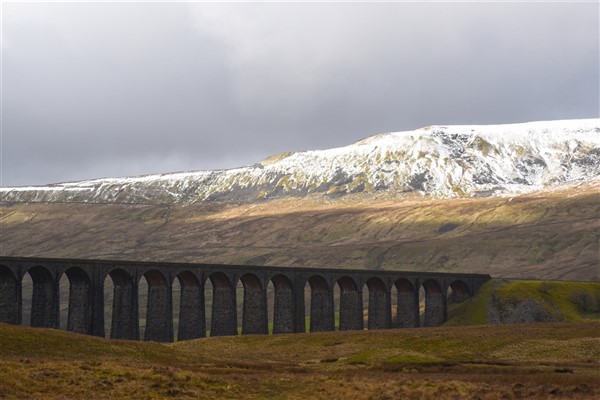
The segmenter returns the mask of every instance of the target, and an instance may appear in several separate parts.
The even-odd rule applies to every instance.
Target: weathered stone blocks
[[[164,284],[156,284],[149,281],[148,292],[148,296],[146,322],[146,327],[144,336],[144,340],[148,341],[163,342],[169,342],[173,341],[173,327],[172,302],[171,287]]]
[[[311,309],[310,314],[311,318],[310,323],[310,332],[333,331],[335,328],[333,298],[333,291],[329,289],[325,289],[313,288],[311,298]]]
[[[406,292],[398,291],[397,298],[397,319],[399,328],[406,328],[417,327],[419,324],[418,293],[412,292]]]
[[[211,336],[220,336],[237,335],[237,321],[236,312],[235,291],[230,287],[214,287],[213,292],[213,299],[211,325]]]
[[[21,285],[17,281],[15,275],[6,267],[0,265],[0,322],[2,323],[19,324],[21,319],[20,312],[20,293]]]
[[[89,280],[72,277],[70,279],[69,302],[67,326],[67,330],[79,333],[90,334],[91,332],[91,305],[90,300],[91,290]]]
[[[340,292],[340,307],[339,326],[339,330],[362,330],[364,327],[363,316],[362,291],[354,290],[342,290]]]
[[[33,287],[30,325],[34,327],[40,327],[59,328],[59,288],[58,283],[46,269],[37,266],[32,268],[28,271],[33,281]]]
[[[137,287],[129,276],[123,270],[111,273],[114,285],[111,330],[110,338],[122,339],[139,340],[139,325],[137,307],[137,297],[138,299]]]
[[[244,291],[242,334],[268,334],[268,329],[267,310],[266,291],[259,287],[247,287]]]
[[[286,285],[275,285],[274,304],[273,327],[273,334],[290,333],[295,332],[294,320],[295,306],[293,292],[291,287]]]
[[[187,340],[206,336],[205,316],[204,309],[204,292],[200,290],[200,287],[195,285],[189,286],[182,285],[181,290],[178,335],[177,340]]]

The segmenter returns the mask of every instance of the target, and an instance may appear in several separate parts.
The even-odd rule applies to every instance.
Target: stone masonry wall
[[[134,290],[133,285],[115,285],[114,287],[111,332],[110,337],[117,339],[126,339],[135,340],[139,339],[139,324],[136,318],[136,313],[134,307],[136,307],[137,290]]]
[[[8,273],[0,275],[0,322],[3,322],[13,324],[20,324],[20,310],[19,303],[17,282],[10,272],[11,271],[5,271]]]
[[[429,327],[442,325],[445,321],[446,315],[446,296],[442,293],[428,293],[426,290],[425,301],[425,311],[424,326]]]
[[[227,287],[214,287],[213,292],[212,321],[211,322],[211,336],[218,336],[237,335],[236,307],[231,288]]]
[[[364,326],[363,317],[362,292],[358,291],[340,291],[340,313],[339,330],[362,330]]]
[[[327,290],[313,289],[311,299],[311,313],[310,330],[311,332],[332,331],[334,330],[334,319],[333,296],[333,290]]]
[[[144,340],[148,341],[163,342],[169,342],[173,341],[173,330],[172,299],[170,287],[149,285],[148,288],[148,296],[146,322],[146,326]]]
[[[268,324],[266,312],[266,292],[259,287],[254,288],[246,288],[244,292],[243,314],[242,333],[245,334],[264,334],[268,333]]]
[[[31,326],[38,327],[42,327],[59,328],[59,311],[58,304],[59,300],[58,287],[57,283],[52,281],[33,282],[33,290],[31,312]]]
[[[185,340],[203,337],[206,335],[204,308],[203,294],[198,286],[182,286],[181,290],[179,320],[178,335],[177,340]]]
[[[293,292],[291,288],[275,288],[274,308],[273,327],[273,334],[284,333],[291,333],[295,331],[294,322],[294,314],[295,310]]]
[[[70,284],[69,297],[69,310],[67,326],[67,330],[79,333],[87,334],[91,333],[91,321],[90,286],[88,282],[81,280],[75,280],[73,279]]]
[[[390,312],[389,297],[387,291],[369,290],[369,302],[368,325],[368,329],[386,329],[390,327]]]
[[[411,292],[398,292],[397,301],[397,312],[398,328],[404,328],[417,327],[419,320],[418,321],[419,314],[418,305],[418,301],[416,297],[418,294]]]

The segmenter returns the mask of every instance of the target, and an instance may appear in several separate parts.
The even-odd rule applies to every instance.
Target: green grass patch
[[[571,321],[579,321],[583,319],[598,319],[600,309],[600,283],[549,281],[510,281],[503,284],[498,285],[493,294],[498,300],[514,304],[528,299],[532,299],[545,307],[550,312],[561,317],[562,320]]]
[[[448,309],[449,320],[446,324],[450,326],[487,324],[488,307],[499,304],[509,307],[513,307],[526,300],[532,300],[540,305],[557,320],[574,322],[585,320],[600,320],[600,283],[588,282],[542,281],[508,280],[501,280],[495,279],[487,282],[478,290],[474,296],[461,303],[455,304],[449,304]]]

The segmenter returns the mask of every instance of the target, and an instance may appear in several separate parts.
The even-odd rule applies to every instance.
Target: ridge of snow
[[[358,191],[376,191],[413,192],[440,197],[508,195],[538,190],[568,182],[600,178],[600,119],[584,119],[535,122],[499,125],[435,125],[411,131],[385,133],[369,137],[347,146],[332,149],[290,153],[275,160],[264,161],[253,165],[226,170],[184,172],[117,178],[104,178],[39,186],[0,188],[0,201],[165,202],[190,203],[207,200],[252,200],[318,192],[330,195],[341,195]]]

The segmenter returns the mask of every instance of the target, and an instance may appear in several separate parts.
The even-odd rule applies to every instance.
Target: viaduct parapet
[[[317,268],[276,267],[153,262],[11,257],[0,257],[0,323],[22,324],[23,278],[28,273],[33,285],[30,320],[30,326],[56,328],[60,327],[60,306],[59,283],[64,274],[69,282],[67,330],[92,335],[105,336],[105,282],[109,276],[114,286],[110,324],[110,338],[139,340],[140,336],[138,293],[140,282],[143,276],[148,284],[144,340],[166,342],[174,341],[172,292],[175,279],[180,284],[177,340],[183,340],[204,337],[208,328],[211,336],[238,335],[238,282],[243,284],[241,334],[267,334],[270,317],[274,334],[306,332],[305,300],[310,302],[309,331],[335,331],[336,305],[339,312],[339,330],[383,329],[441,325],[447,320],[447,302],[459,302],[472,295],[488,279],[490,275]],[[212,287],[212,300],[210,326],[206,326],[205,307],[205,286],[209,281]],[[267,288],[271,282],[273,289],[273,304],[270,316],[267,305]],[[424,288],[424,316],[419,311],[419,289]],[[391,295],[395,288],[396,306],[393,318]],[[368,305],[363,303],[363,289],[368,292]],[[368,319],[365,327],[363,309],[368,308]],[[310,285],[310,295],[305,297],[305,285]],[[339,298],[334,299],[334,288],[339,287]]]

